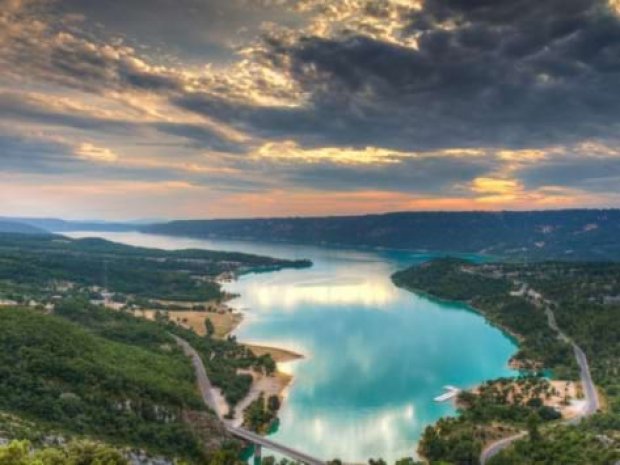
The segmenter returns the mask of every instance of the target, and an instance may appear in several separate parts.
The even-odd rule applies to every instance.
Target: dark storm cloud
[[[138,120],[132,121],[102,117],[72,108],[54,106],[40,97],[35,97],[18,93],[0,92],[0,120],[21,121],[52,126],[57,126],[87,131],[95,131],[101,134],[117,136],[134,136],[138,133],[147,130],[155,130],[163,134],[175,136],[186,140],[185,145],[190,146],[196,149],[224,151],[234,153],[241,153],[246,150],[245,146],[228,140],[223,136],[205,126],[194,124],[167,122],[146,122]],[[176,146],[183,145],[176,140]]]
[[[274,168],[273,172],[277,172],[292,185],[297,185],[329,191],[357,191],[362,180],[365,189],[407,192],[421,192],[446,195],[453,192],[455,186],[467,184],[472,179],[482,175],[497,166],[494,160],[482,157],[464,158],[449,156],[404,159],[400,162],[381,165],[363,165],[351,166],[327,164],[314,164],[296,167],[288,170],[284,167]]]
[[[0,161],[1,171],[11,173],[25,173],[31,175],[60,175],[85,179],[112,179],[118,181],[130,181],[135,180],[155,182],[164,181],[181,181],[203,186],[216,187],[222,191],[237,192],[246,192],[264,188],[266,184],[248,179],[240,186],[231,185],[230,175],[214,173],[195,173],[186,171],[179,167],[164,166],[159,167],[125,164],[120,160],[104,160],[93,158],[81,153],[87,150],[64,141],[41,137],[17,136],[0,131]]]
[[[39,140],[0,133],[0,163],[2,167],[2,171],[9,172],[44,173],[54,173],[66,171],[69,165],[73,170],[80,161],[73,154],[71,148],[65,144],[48,140]]]
[[[612,157],[572,157],[556,159],[529,167],[518,172],[517,174],[527,188],[536,188],[549,185],[569,188],[582,189],[592,192],[606,193],[617,191],[620,181],[620,156]]]
[[[5,92],[0,94],[0,118],[5,120],[36,122],[54,126],[63,126],[71,128],[89,130],[100,130],[114,132],[127,130],[127,125],[119,121],[107,120],[75,111],[71,111],[67,108],[63,109],[54,108],[43,100],[35,98],[31,96],[17,93]]]
[[[588,154],[572,148],[587,140],[609,146],[620,125],[620,12],[613,12],[605,0],[426,0],[420,9],[415,1],[359,0],[146,0],[85,2],[80,0],[0,1],[0,68],[0,128],[14,128],[0,139],[0,171],[35,173],[67,173],[102,179],[181,181],[226,192],[297,190],[352,191],[372,190],[470,198],[493,192],[493,185],[513,187],[515,197],[543,187],[557,186],[590,192],[617,191],[618,157],[607,153]],[[538,154],[499,154],[506,149],[541,149]],[[233,47],[238,40],[246,40],[244,49]],[[267,19],[278,24],[261,25]]]
[[[231,60],[231,51],[236,43],[255,36],[264,21],[276,21],[286,24],[295,24],[299,20],[275,2],[268,2],[237,0],[133,0],[129,1],[107,0],[88,1],[78,0],[64,0],[55,4],[55,10],[62,14],[79,14],[88,19],[89,25],[88,29],[94,34],[105,34],[123,37],[128,43],[162,52],[162,59],[195,61],[203,64],[205,55],[209,57],[209,61],[226,62]]]
[[[203,125],[195,124],[186,124],[163,122],[151,123],[152,127],[163,133],[187,139],[190,146],[201,150],[211,150],[236,154],[245,153],[248,149],[244,144],[231,141],[213,131]]]
[[[325,144],[360,145],[380,142],[382,146],[410,150],[458,146],[496,146],[523,147],[606,136],[617,128],[620,121],[620,21],[602,0],[492,0],[458,1],[428,0],[421,12],[412,12],[405,27],[408,35],[418,34],[418,50],[360,35],[333,37],[303,36],[293,43],[272,38],[266,39],[266,58],[275,66],[288,66],[290,75],[309,97],[309,105],[297,109],[243,106],[203,96],[184,96],[178,103],[184,107],[218,117],[230,123],[269,137],[293,134],[304,144]]]

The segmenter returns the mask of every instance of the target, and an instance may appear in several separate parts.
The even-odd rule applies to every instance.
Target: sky
[[[409,210],[479,210],[620,207],[620,0],[0,0],[0,215],[121,219],[337,215]]]

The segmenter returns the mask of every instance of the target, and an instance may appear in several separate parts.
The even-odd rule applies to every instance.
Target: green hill
[[[32,310],[17,308],[2,308],[0,312],[0,410],[62,433],[99,438],[114,444],[142,447],[159,453],[190,458],[200,457],[204,452],[199,440],[182,418],[189,411],[204,411],[204,407],[195,389],[193,371],[189,361],[174,344],[171,338],[157,341],[154,334],[148,343],[136,340],[132,343],[122,343],[106,339],[62,318],[41,314]]]
[[[376,215],[304,218],[280,218],[178,221],[141,227],[142,232],[197,237],[209,237],[302,243],[379,247],[427,251],[482,253],[520,258],[526,256],[538,259],[558,258],[565,259],[620,259],[620,210],[559,210],[555,211],[507,212],[407,212]]]
[[[220,286],[214,279],[223,272],[233,273],[248,270],[308,266],[310,262],[302,260],[292,261],[231,252],[200,250],[188,250],[168,251],[124,245],[96,238],[72,239],[56,235],[46,235],[0,234],[0,292],[3,282],[18,283],[22,286],[31,286],[36,293],[41,293],[53,280],[70,282],[80,286],[103,286],[111,291],[143,298],[192,301],[204,301],[222,297]]]
[[[19,222],[0,219],[0,233],[23,234],[39,234],[43,235],[50,234],[46,230],[35,226]]]

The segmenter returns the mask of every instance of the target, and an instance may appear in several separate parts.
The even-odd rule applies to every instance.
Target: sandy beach
[[[278,366],[278,370],[272,376],[268,376],[248,370],[239,370],[239,373],[245,373],[252,376],[253,381],[248,395],[237,404],[233,418],[227,421],[236,426],[240,426],[243,422],[243,412],[262,392],[266,398],[275,395],[283,402],[286,397],[286,391],[293,379],[292,375],[281,370],[281,364],[287,363],[302,359],[303,355],[287,349],[255,344],[243,344],[258,356],[269,354]],[[189,310],[172,310],[167,312],[170,319],[179,325],[193,331],[202,336],[206,334],[205,320],[209,319],[215,328],[215,337],[223,339],[233,332],[243,321],[243,314],[229,307],[224,303],[208,302],[203,305],[213,311]],[[214,395],[219,416],[223,418],[229,413],[229,407],[224,397],[219,389],[214,388]],[[154,320],[158,310],[148,309],[134,311],[134,315],[143,318]]]

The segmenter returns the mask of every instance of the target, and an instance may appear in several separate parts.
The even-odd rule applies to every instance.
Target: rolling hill
[[[592,260],[620,259],[620,210],[559,210],[555,211],[505,212],[408,212],[377,215],[301,218],[283,218],[177,221],[140,227],[140,231],[158,234],[198,237],[291,242],[296,243],[375,247],[428,251],[480,253],[514,258]]]

